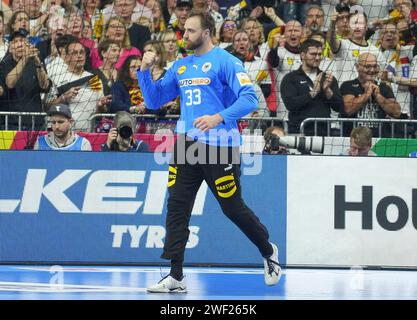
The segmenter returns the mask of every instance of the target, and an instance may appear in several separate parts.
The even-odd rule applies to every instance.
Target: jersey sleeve
[[[164,104],[176,98],[179,94],[179,90],[176,79],[175,72],[173,66],[165,73],[164,77],[154,82],[149,69],[143,72],[139,70],[137,73],[139,86],[142,92],[147,109],[158,109]]]
[[[226,56],[222,61],[221,73],[220,77],[232,91],[237,98],[232,105],[219,113],[223,118],[225,123],[235,121],[245,116],[256,109],[257,109],[258,101],[253,85],[246,71],[243,66],[242,62],[236,58]]]

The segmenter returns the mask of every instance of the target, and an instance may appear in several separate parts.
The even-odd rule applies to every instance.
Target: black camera
[[[118,133],[122,139],[128,139],[132,136],[133,132],[132,128],[129,126],[125,125],[118,128]]]
[[[304,154],[312,152],[315,153],[324,153],[324,137],[306,137],[288,136],[280,137],[272,133],[269,140],[265,142],[270,146],[270,149],[274,151],[279,151],[281,147],[298,150],[300,153]]]

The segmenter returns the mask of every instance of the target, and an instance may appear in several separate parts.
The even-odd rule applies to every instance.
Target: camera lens
[[[123,126],[119,128],[118,132],[121,137],[121,138],[126,139],[130,138],[132,136],[133,132],[131,127],[127,126]]]

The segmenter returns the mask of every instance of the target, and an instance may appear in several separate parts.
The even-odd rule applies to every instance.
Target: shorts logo
[[[186,66],[181,66],[177,69],[177,73],[180,75],[183,74],[186,70]]]
[[[236,75],[238,79],[241,86],[250,85],[252,85],[252,83],[247,73],[241,72],[240,73],[236,73]]]
[[[226,175],[216,180],[215,183],[216,188],[218,196],[222,198],[229,198],[234,195],[237,190],[236,184],[233,175]]]
[[[172,166],[169,166],[168,184],[168,188],[169,187],[173,186],[176,182],[177,170],[177,168]]]
[[[207,72],[211,69],[212,65],[210,62],[205,62],[207,63],[204,63],[202,67],[202,71],[206,73]]]

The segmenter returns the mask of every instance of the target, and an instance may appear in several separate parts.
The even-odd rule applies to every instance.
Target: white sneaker
[[[170,275],[168,275],[162,279],[155,285],[148,288],[147,289],[148,292],[155,293],[186,293],[186,288],[185,281],[183,280],[179,281],[175,279]]]
[[[266,285],[273,286],[271,285],[275,285],[278,283],[281,276],[281,269],[279,265],[278,256],[278,248],[275,244],[271,243],[271,244],[273,248],[273,254],[268,258],[264,258],[264,277]]]

